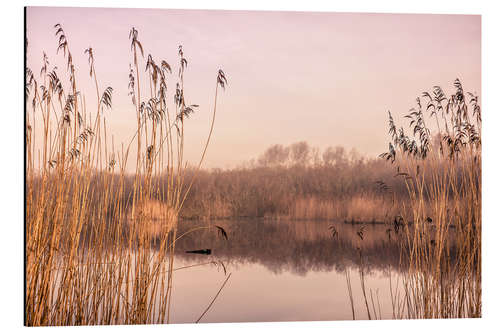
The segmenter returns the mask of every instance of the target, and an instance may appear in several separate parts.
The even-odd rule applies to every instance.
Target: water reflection
[[[368,319],[361,288],[359,270],[361,251],[363,258],[363,269],[365,273],[365,290],[379,312],[380,318],[389,319],[394,317],[391,301],[391,282],[394,294],[400,286],[400,243],[396,234],[389,236],[385,225],[366,225],[362,231],[362,240],[359,234],[361,226],[341,223],[334,224],[338,235],[332,237],[331,222],[311,221],[286,221],[240,220],[215,222],[183,221],[179,227],[179,235],[201,226],[220,225],[228,232],[228,239],[221,238],[213,229],[201,229],[186,235],[176,244],[176,268],[187,266],[191,268],[175,271],[172,317],[174,323],[193,323],[204,310],[225,279],[225,275],[220,265],[210,264],[210,261],[223,261],[232,277],[201,322],[299,321],[306,320],[348,320],[353,318],[346,279],[346,269],[350,273],[355,319]],[[211,256],[185,252],[198,249],[211,249]]]
[[[260,264],[247,264],[230,268],[232,276],[212,307],[200,322],[251,322],[274,321],[348,320],[352,320],[352,315],[344,272],[309,272],[306,277],[289,272],[273,273]],[[221,271],[212,266],[199,266],[189,270],[181,270],[175,273],[172,307],[172,323],[194,323],[210,302],[225,278]],[[374,297],[378,294],[382,318],[393,318],[388,277],[380,272],[373,272],[366,278],[366,287],[374,292]],[[357,273],[352,271],[353,296],[356,315],[356,319],[368,319],[362,298],[362,294]],[[185,265],[186,261],[179,259],[176,265]]]
[[[178,239],[175,249],[170,323],[194,323],[210,307],[200,322],[300,321],[319,320],[346,320],[355,319],[381,318],[385,319],[400,318],[394,303],[398,293],[402,294],[402,279],[408,260],[401,248],[405,234],[402,230],[395,231],[393,226],[373,224],[359,225],[321,221],[278,221],[244,219],[217,221],[181,221],[176,232]],[[153,247],[157,249],[151,255],[158,256],[160,236],[152,238]],[[230,274],[230,279],[218,295],[218,291]],[[166,263],[162,270],[162,279],[168,270]],[[227,233],[227,237],[216,226],[220,226]],[[455,261],[452,255],[450,262]]]
[[[276,221],[252,220],[210,222],[221,226],[228,231],[229,236],[228,240],[221,238],[213,230],[205,229],[191,233],[185,236],[177,243],[176,256],[187,262],[195,262],[201,259],[197,256],[185,252],[200,249],[211,249],[212,256],[234,265],[259,264],[276,274],[290,272],[297,275],[304,276],[309,272],[328,272],[334,270],[341,273],[346,267],[356,267],[359,263],[359,251],[362,251],[364,264],[366,271],[394,269],[400,269],[400,243],[396,234],[389,235],[386,225],[365,225],[363,232],[363,240],[357,234],[362,227],[358,225],[339,223],[334,224],[338,234],[334,238],[329,228],[332,222],[316,221]],[[209,222],[183,221],[179,227],[179,234],[202,225],[209,225]]]

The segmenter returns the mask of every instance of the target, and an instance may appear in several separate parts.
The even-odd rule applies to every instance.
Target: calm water
[[[346,276],[346,269],[350,275],[356,319],[368,319],[367,312],[360,281],[360,250],[362,254],[362,266],[365,273],[365,289],[371,312],[374,305],[384,319],[391,319],[393,315],[390,288],[395,292],[398,281],[401,288],[399,261],[400,253],[394,232],[390,239],[385,225],[366,225],[362,231],[363,240],[357,233],[362,226],[340,223],[309,221],[289,221],[238,220],[211,222],[222,227],[227,231],[229,239],[225,240],[214,229],[196,231],[177,242],[175,261],[176,268],[206,263],[206,264],[179,270],[174,273],[171,323],[194,323],[207,307],[227,277],[221,265],[210,264],[209,261],[222,261],[231,277],[208,312],[202,318],[201,322],[299,321],[322,320],[353,320]],[[183,221],[179,228],[179,233],[210,222]],[[210,255],[186,253],[186,250],[212,249]],[[333,238],[329,229],[331,225],[335,226],[339,236]]]

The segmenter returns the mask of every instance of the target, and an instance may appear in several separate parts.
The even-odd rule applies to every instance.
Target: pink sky
[[[107,121],[117,143],[127,141],[133,133],[136,125],[135,110],[128,95],[128,72],[132,57],[128,35],[132,26],[136,27],[146,56],[151,53],[156,60],[164,59],[177,69],[177,46],[182,43],[188,64],[185,80],[186,98],[189,104],[200,104],[200,109],[188,122],[186,157],[193,163],[197,162],[209,128],[210,113],[213,106],[214,84],[218,68],[227,72],[229,87],[220,97],[214,135],[205,163],[205,167],[232,167],[257,156],[273,143],[288,144],[304,140],[320,148],[341,145],[375,157],[387,147],[387,111],[391,110],[398,124],[421,92],[439,84],[448,92],[455,78],[460,78],[466,91],[481,93],[481,17],[476,15],[363,14],[338,13],[230,11],[29,7],[27,11],[28,66],[39,74],[43,50],[48,54],[51,65],[57,65],[62,76],[65,66],[62,54],[56,55],[57,42],[53,25],[59,22],[65,30],[77,69],[77,81],[87,98],[87,108],[94,106],[95,92],[88,74],[87,56],[82,52],[90,46],[94,49],[96,70],[101,86],[113,86],[113,110],[107,111]],[[176,79],[173,74],[170,79],[170,92],[174,92]]]

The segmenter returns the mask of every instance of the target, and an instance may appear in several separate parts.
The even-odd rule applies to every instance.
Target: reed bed
[[[273,145],[252,165],[231,170],[200,170],[214,127],[219,88],[225,89],[228,80],[222,70],[217,71],[212,120],[199,162],[191,167],[184,159],[184,130],[198,106],[185,101],[184,74],[188,64],[182,45],[178,47],[178,65],[174,73],[168,62],[145,55],[137,30],[133,27],[129,33],[131,58],[128,92],[135,109],[136,128],[129,141],[117,146],[106,124],[106,115],[112,111],[113,88],[100,86],[94,49],[89,48],[82,52],[88,59],[88,78],[95,84],[95,91],[86,95],[79,88],[68,37],[60,24],[55,24],[57,47],[66,64],[68,82],[63,82],[45,54],[39,77],[26,68],[26,174],[25,323],[30,326],[169,323],[176,241],[195,230],[209,231],[210,227],[198,227],[180,234],[177,227],[181,219],[248,217],[303,220],[332,220],[352,222],[381,222],[389,225],[385,232],[386,243],[399,250],[402,293],[399,289],[391,296],[394,318],[481,317],[481,110],[477,96],[465,93],[459,80],[454,81],[455,93],[448,97],[438,86],[417,101],[417,107],[408,113],[410,136],[404,127],[397,128],[389,112],[389,132],[392,138],[388,151],[380,156],[387,161],[348,156],[342,147],[328,148],[321,155],[302,141],[287,147]],[[361,226],[348,235],[349,250],[355,242],[364,301],[369,318],[380,319],[378,297],[363,284],[370,256],[377,254],[363,252],[364,247],[378,249],[375,242]],[[300,234],[303,241],[314,240],[318,231],[299,223],[285,235]],[[346,271],[349,298],[353,303],[350,272]],[[87,99],[95,98],[95,109],[87,108]],[[131,176],[125,171],[132,162],[136,170]],[[175,80],[175,89],[166,90],[171,80]]]
[[[358,195],[348,198],[325,200],[319,200],[314,198],[304,199],[298,199],[292,207],[288,216],[298,220],[318,220],[323,219],[341,221],[352,223],[390,223],[392,218],[399,212],[397,204],[391,201],[372,194],[373,195]]]
[[[186,200],[183,218],[224,218],[247,217],[302,220],[311,219],[343,220],[348,219],[372,221],[375,217],[377,221],[389,220],[396,210],[397,201],[407,196],[405,188],[393,176],[392,172],[381,159],[350,158],[345,154],[341,154],[336,160],[326,159],[314,162],[313,158],[303,159],[300,163],[293,160],[281,165],[261,162],[227,170],[214,169],[201,172],[193,186],[190,197]],[[390,190],[385,190],[376,182],[381,179],[386,179]],[[273,146],[262,155],[272,160],[269,156],[269,150],[274,150]],[[337,146],[338,151],[346,151]],[[333,149],[327,148],[326,153]]]
[[[252,165],[226,170],[215,169],[202,171],[193,185],[191,195],[186,201],[182,217],[190,219],[222,219],[244,217],[301,220],[328,220],[356,222],[373,222],[391,224],[398,215],[409,215],[411,208],[408,204],[410,197],[406,185],[392,168],[380,158],[350,158],[343,154],[333,161],[326,159],[314,162],[312,158],[300,164],[288,161],[287,164]],[[423,210],[430,216],[432,203],[424,192]],[[436,173],[445,174],[444,166],[436,165]],[[269,155],[269,150],[274,151],[276,146],[272,146],[262,155],[273,161]],[[449,206],[453,204],[454,198],[448,197]],[[334,149],[327,147],[323,155]],[[430,186],[432,179],[423,179]],[[340,147],[336,148],[340,151],[346,151]]]
[[[388,237],[398,244],[400,255],[397,277],[395,282],[390,268],[389,272],[390,296],[392,307],[393,319],[456,318],[481,318],[481,111],[478,97],[470,93],[465,94],[461,83],[457,78],[454,82],[454,93],[448,97],[440,87],[435,86],[431,92],[423,92],[424,103],[417,97],[417,104],[405,118],[409,119],[409,128],[397,127],[389,111],[389,133],[392,139],[388,151],[379,156],[393,165],[395,176],[406,186],[407,197],[398,204],[399,213],[394,217],[393,225],[386,230]],[[380,305],[377,313],[372,290],[367,291],[365,284],[365,258],[368,253],[363,252],[364,230],[359,229],[359,279],[363,295],[362,299],[369,319],[380,319]],[[346,281],[349,301],[355,319],[352,279],[346,269]],[[391,188],[380,180],[379,185],[385,189]],[[339,238],[334,227],[332,236]]]
[[[454,93],[448,98],[440,87],[434,87],[432,92],[423,93],[424,102],[417,98],[417,106],[406,116],[410,121],[411,136],[406,135],[403,127],[397,129],[389,112],[389,132],[392,137],[388,152],[380,155],[393,164],[397,173],[407,187],[409,198],[407,205],[411,211],[401,216],[401,223],[406,235],[403,249],[409,258],[409,269],[403,279],[404,294],[400,303],[406,308],[402,312],[406,318],[457,318],[481,316],[481,110],[477,96],[465,92],[458,78],[454,83]],[[413,220],[412,227],[405,227],[405,221]],[[433,130],[438,140],[432,141]],[[430,127],[431,122],[436,126]]]
[[[190,183],[194,179],[190,192],[184,203],[180,217],[186,219],[208,219],[253,218],[302,220],[332,220],[359,223],[392,223],[395,217],[403,212],[408,213],[411,208],[404,203],[410,198],[406,187],[383,160],[374,158],[363,158],[352,152],[349,156],[342,147],[325,148],[322,161],[311,157],[296,161],[289,157],[278,164],[273,157],[276,149],[275,145],[264,152],[259,159],[258,164],[250,163],[245,166],[232,169],[198,170],[194,168],[184,169],[184,182]],[[133,195],[135,178],[131,174],[124,177],[123,204]],[[151,192],[159,191],[157,184],[168,183],[169,179],[162,174],[151,176]],[[313,151],[319,154],[319,149],[310,147],[303,141],[301,147],[307,151]],[[425,209],[430,215],[430,203],[426,197]],[[157,205],[167,204],[158,198]],[[100,186],[94,180],[92,187]],[[297,145],[292,143],[286,150]],[[285,154],[279,153],[282,159]]]
[[[90,47],[80,54],[88,58],[89,68],[82,70],[95,85],[95,92],[82,92],[77,84],[85,75],[78,76],[68,35],[60,24],[55,24],[57,51],[66,63],[68,82],[62,82],[55,66],[51,69],[48,57],[44,54],[40,77],[26,67],[26,163],[25,324],[29,326],[165,323],[170,321],[174,247],[179,236],[177,232],[178,217],[195,178],[186,179],[185,174],[188,164],[184,158],[184,129],[198,105],[185,102],[184,73],[188,67],[182,46],[178,47],[178,66],[173,75],[171,66],[164,60],[157,61],[151,54],[146,57],[136,29],[132,28],[129,33],[131,57],[129,72],[129,94],[136,111],[137,128],[130,141],[116,146],[113,134],[107,132],[106,117],[112,110],[113,87],[103,87],[98,78],[98,64],[94,50]],[[219,90],[227,85],[226,75],[219,69],[215,81],[215,94],[212,119],[202,155],[194,170],[200,170],[213,131]],[[132,176],[126,173],[127,165],[135,162],[135,172]],[[87,101],[95,97],[96,108],[89,109]],[[166,90],[169,80],[176,81],[175,89]],[[136,149],[135,161],[130,155]]]

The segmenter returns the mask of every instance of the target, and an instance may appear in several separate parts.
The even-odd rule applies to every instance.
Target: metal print
[[[382,14],[355,13],[26,7],[25,53],[25,326],[35,326],[392,319],[481,317],[481,17],[476,15]]]

